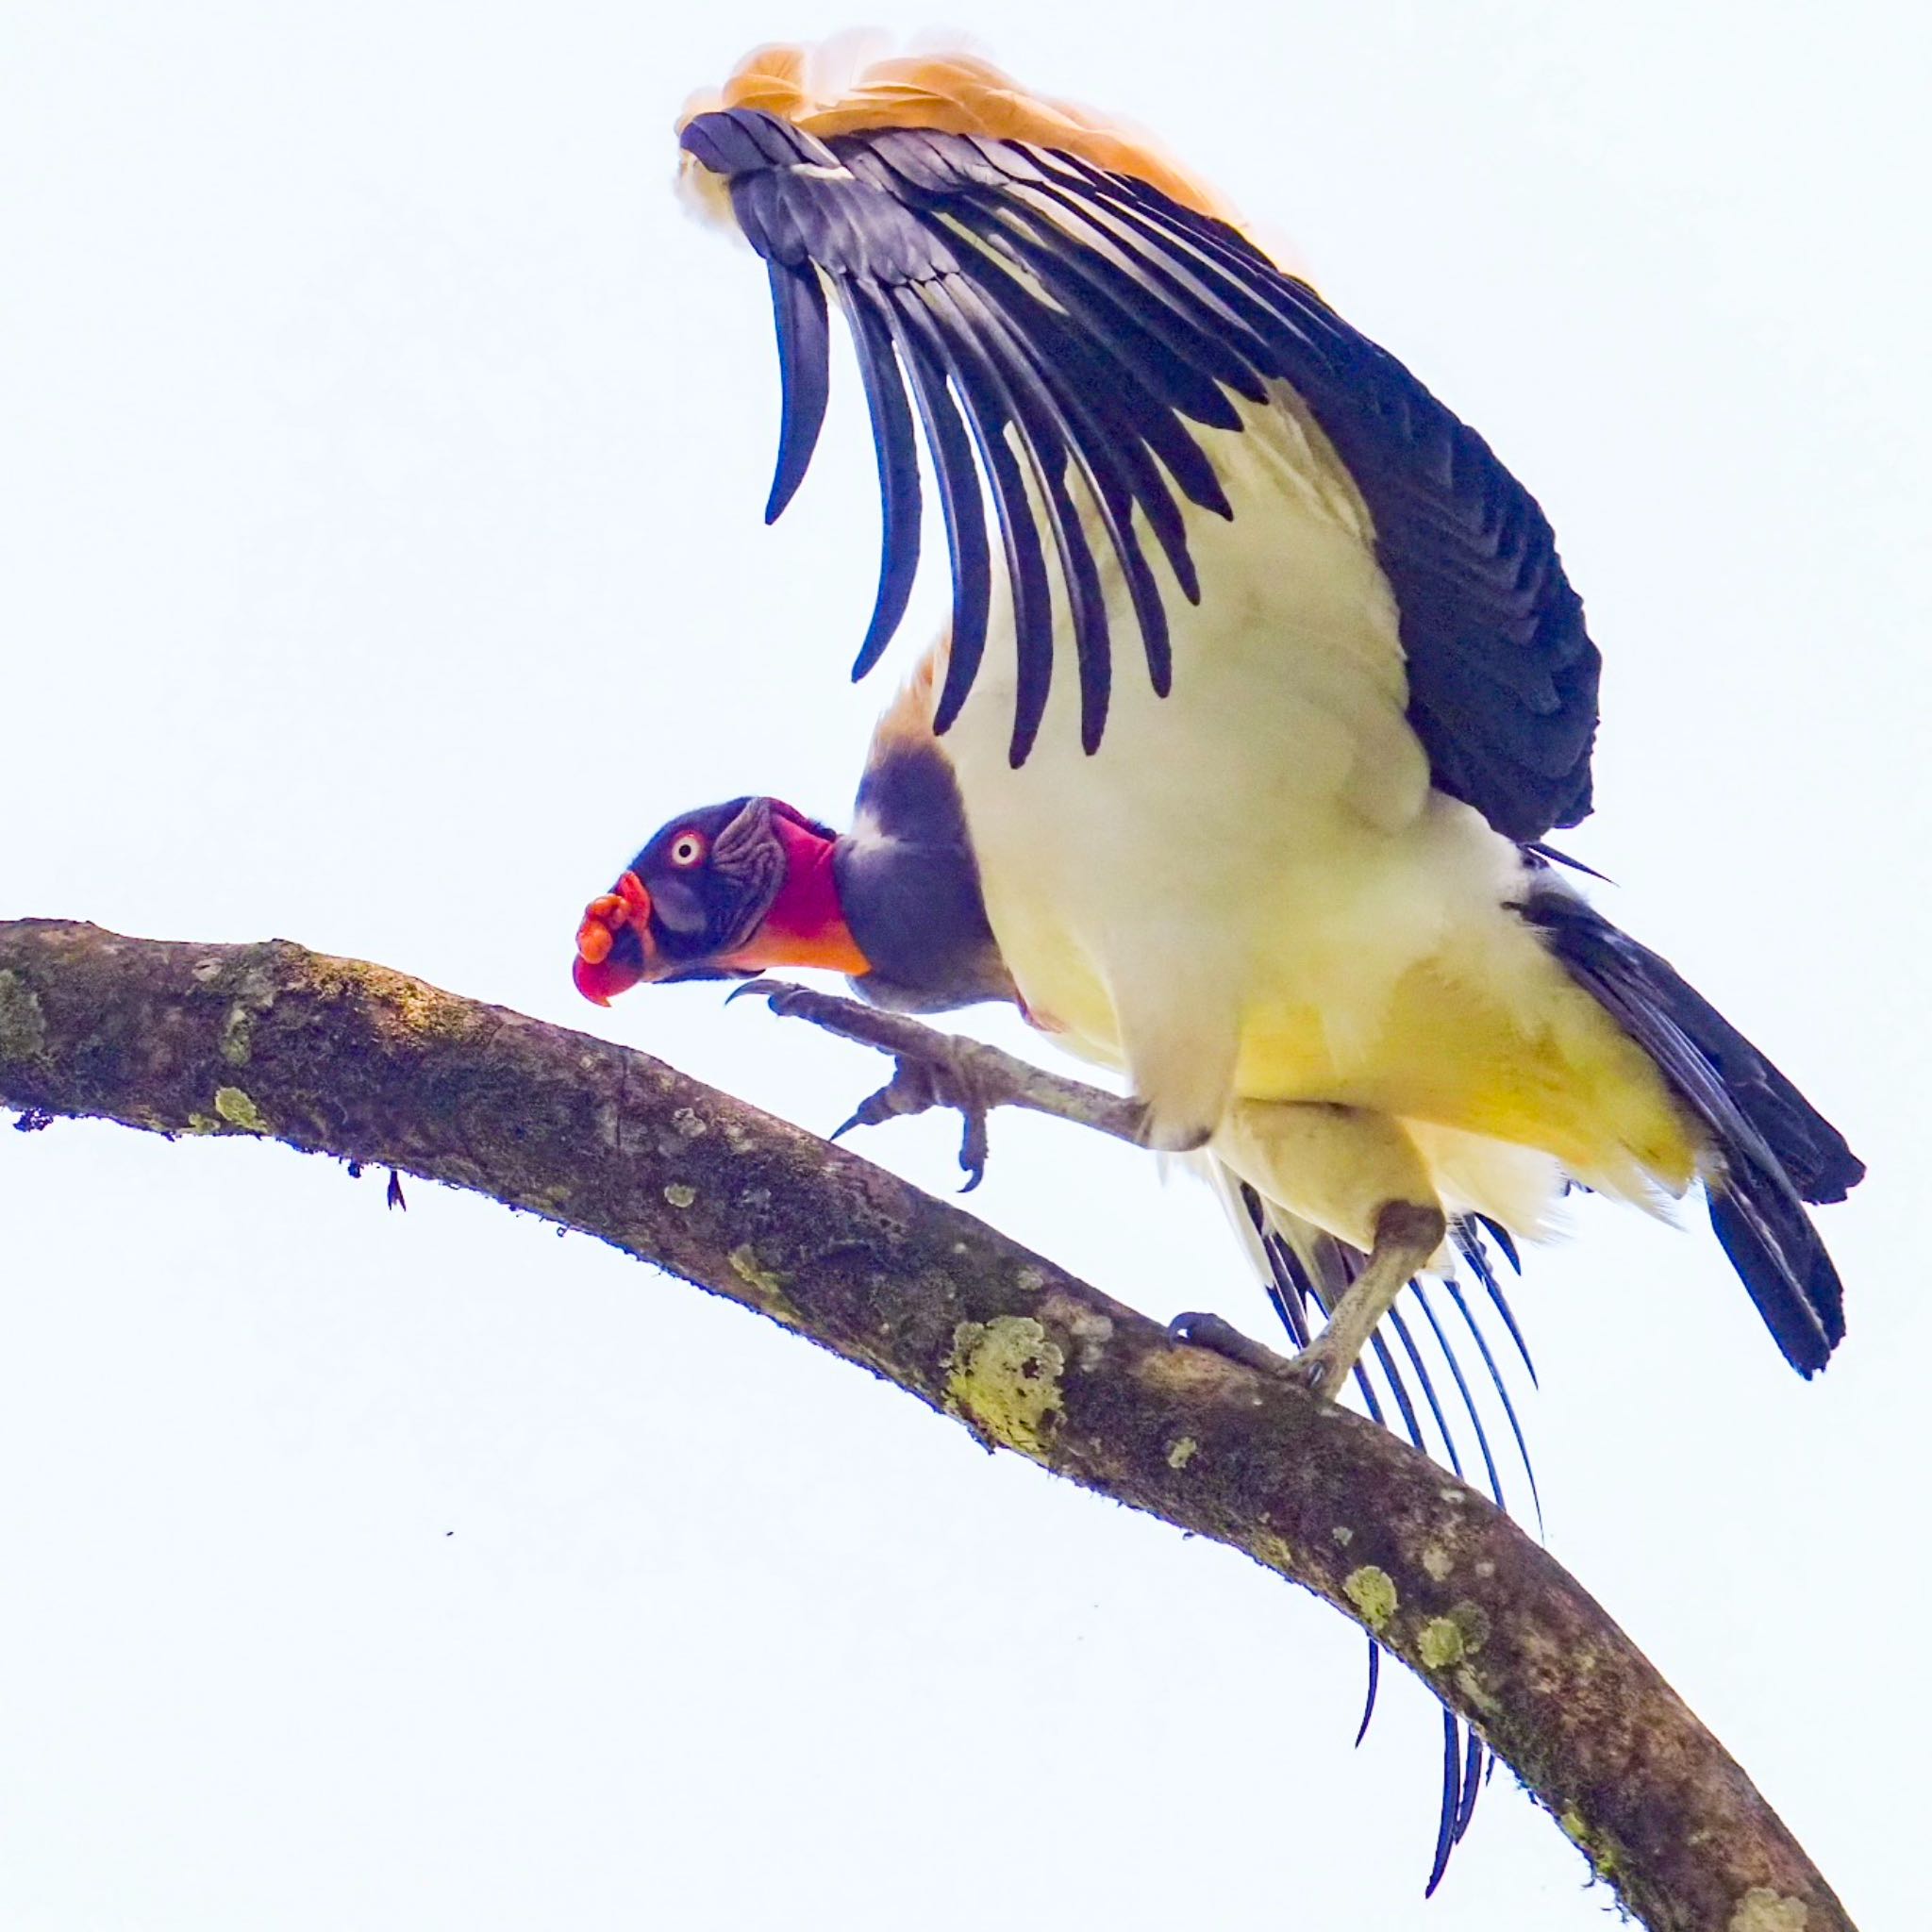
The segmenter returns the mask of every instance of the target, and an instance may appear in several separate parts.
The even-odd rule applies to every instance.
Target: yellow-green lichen
[[[1477,1604],[1465,1600],[1454,1604],[1447,1614],[1424,1622],[1417,1639],[1417,1657],[1424,1668],[1441,1672],[1455,1672],[1483,1648],[1491,1631],[1489,1614]],[[1465,1671],[1457,1673],[1458,1681],[1473,1674]]]
[[[251,1055],[254,1014],[246,1005],[237,1002],[229,1010],[219,1044],[219,1051],[224,1060],[238,1067],[247,1064]]]
[[[1431,1579],[1440,1582],[1446,1579],[1454,1566],[1454,1557],[1448,1549],[1436,1541],[1425,1544],[1421,1554],[1422,1566]]]
[[[1621,1845],[1610,1834],[1592,1828],[1573,1803],[1558,1817],[1559,1827],[1588,1857],[1597,1878],[1613,1881],[1621,1867],[1623,1856]],[[1786,1932],[1774,1921],[1762,1932]],[[1731,1932],[1740,1932],[1734,1916]],[[1749,1925],[1746,1932],[1760,1932],[1757,1926]],[[1802,1918],[1798,1923],[1801,1931]]]
[[[1166,1458],[1169,1467],[1177,1472],[1185,1469],[1198,1450],[1198,1442],[1191,1436],[1182,1436],[1170,1446]]]
[[[0,1060],[24,1061],[39,1057],[44,1049],[46,1035],[45,1018],[37,993],[11,970],[0,970]]]
[[[1250,1539],[1249,1547],[1252,1554],[1268,1568],[1285,1575],[1292,1575],[1292,1554],[1290,1546],[1282,1538],[1269,1531],[1257,1531]]]
[[[1037,1459],[1045,1454],[1055,1422],[1063,1409],[1061,1384],[1065,1354],[1033,1317],[1002,1315],[989,1323],[962,1322],[954,1330],[953,1346],[946,1362],[945,1406],[967,1420],[985,1437]]]
[[[1438,1671],[1449,1669],[1461,1661],[1465,1653],[1462,1633],[1454,1620],[1448,1616],[1428,1620],[1420,1632],[1417,1644],[1418,1657],[1425,1668]]]
[[[687,1184],[675,1182],[665,1186],[662,1195],[669,1205],[677,1209],[689,1208],[698,1197],[696,1189]]]
[[[1371,1629],[1378,1631],[1385,1627],[1398,1607],[1399,1598],[1393,1579],[1380,1566],[1365,1565],[1350,1573],[1343,1582],[1343,1591]]]
[[[1779,1894],[1770,1888],[1754,1887],[1742,1896],[1728,1924],[1727,1932],[1804,1932],[1808,1920],[1808,1908],[1802,1900]]]
[[[1335,1525],[1330,1532],[1332,1541],[1340,1547],[1345,1547],[1353,1541],[1354,1529],[1347,1525]]]
[[[255,1134],[265,1135],[273,1132],[270,1124],[251,1097],[242,1089],[225,1085],[216,1091],[213,1103],[217,1115],[231,1125]]]
[[[789,1326],[798,1326],[802,1321],[801,1314],[787,1293],[783,1277],[761,1263],[753,1246],[747,1242],[731,1251],[727,1258],[732,1269],[745,1284],[756,1306],[774,1319]]]
[[[475,1011],[469,1003],[408,975],[373,963],[315,954],[272,941],[274,962],[264,969],[300,991],[304,980],[316,996],[325,1001],[346,999],[362,1003],[362,1009],[380,1031],[393,1039],[457,1038],[468,1032]]]
[[[1501,1710],[1501,1703],[1488,1680],[1473,1666],[1465,1663],[1454,1672],[1454,1681],[1466,1701],[1484,1715],[1493,1717]]]

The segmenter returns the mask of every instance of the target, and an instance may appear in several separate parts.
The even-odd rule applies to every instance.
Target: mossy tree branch
[[[884,1377],[978,1434],[1084,1486],[1245,1552],[1366,1626],[1483,1736],[1584,1850],[1627,1907],[1657,1932],[1833,1932],[1851,1924],[1825,1882],[1737,1765],[1579,1584],[1486,1500],[1383,1430],[1223,1357],[1172,1341],[1161,1327],[969,1217],[858,1158],[631,1050],[441,991],[381,967],[324,957],[285,941],[233,947],[143,941],[73,923],[0,922],[0,1101],[35,1124],[48,1115],[98,1116],[163,1134],[250,1134],[466,1188],[589,1234],[757,1310]]]

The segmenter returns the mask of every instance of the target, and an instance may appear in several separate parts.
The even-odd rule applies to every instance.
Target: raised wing
[[[1265,406],[1274,381],[1293,387],[1352,475],[1374,522],[1377,560],[1394,593],[1407,664],[1409,715],[1439,789],[1476,807],[1498,831],[1525,841],[1588,814],[1599,660],[1541,508],[1487,447],[1405,369],[1225,224],[1128,175],[1030,143],[925,128],[886,127],[817,138],[770,112],[741,107],[695,116],[680,137],[693,161],[725,182],[736,225],[768,264],[782,368],[782,437],[767,521],[781,513],[806,473],[827,406],[829,291],[853,333],[877,450],[884,550],[876,600],[854,675],[875,663],[904,613],[919,555],[922,505],[914,416],[933,461],[955,584],[951,652],[936,725],[948,727],[972,687],[986,644],[993,566],[983,500],[990,495],[1012,599],[1019,667],[1011,759],[1023,763],[1038,732],[1052,677],[1055,595],[1066,602],[1080,682],[1083,744],[1091,752],[1105,730],[1114,628],[1091,538],[1119,569],[1154,689],[1165,694],[1173,674],[1167,596],[1201,600],[1182,504],[1232,516],[1228,495],[1191,425],[1241,431],[1240,400]],[[1173,575],[1165,592],[1142,541],[1145,530]]]

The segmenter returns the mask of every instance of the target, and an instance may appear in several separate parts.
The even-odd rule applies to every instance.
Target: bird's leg
[[[1135,1094],[1141,1105],[1140,1142],[1158,1154],[1182,1154],[1196,1151],[1210,1140],[1227,1113],[1233,1091],[1241,1030],[1232,1018],[1240,1004],[1235,996],[1220,997],[1221,988],[1205,985],[1195,987],[1191,1024],[1174,1025],[1173,984],[1162,963],[1199,950],[1188,942],[1173,941],[1166,944],[1149,944],[1109,967],[1108,991],[1122,1051]],[[1207,1017],[1217,1012],[1226,1016],[1221,1024]]]
[[[1373,1244],[1362,1271],[1332,1310],[1321,1334],[1286,1365],[1286,1373],[1324,1397],[1332,1398],[1342,1387],[1377,1325],[1404,1288],[1435,1255],[1446,1235],[1446,1220],[1439,1205],[1397,1200],[1385,1204],[1376,1215]]]
[[[1168,1323],[1168,1335],[1176,1341],[1203,1348],[1264,1374],[1299,1382],[1324,1399],[1332,1399],[1345,1383],[1365,1345],[1403,1288],[1435,1254],[1446,1233],[1445,1218],[1438,1207],[1400,1201],[1387,1204],[1377,1216],[1373,1246],[1360,1273],[1334,1307],[1320,1336],[1287,1357],[1246,1336],[1224,1318],[1212,1312],[1188,1312]]]
[[[781,981],[758,978],[734,991],[733,999],[748,993],[763,998],[781,1015],[805,1019],[824,1029],[894,1056],[895,1070],[891,1081],[860,1104],[833,1138],[852,1129],[942,1106],[958,1109],[965,1122],[959,1158],[969,1191],[982,1178],[988,1156],[986,1121],[992,1108],[1016,1105],[1091,1127],[1130,1141],[1138,1140],[1141,1112],[1132,1102],[1044,1071],[984,1042],[941,1032],[908,1016]]]
[[[1278,1357],[1229,1330],[1215,1318],[1182,1317],[1170,1332],[1253,1366],[1297,1380],[1328,1400],[1338,1395],[1362,1350],[1406,1283],[1435,1256],[1446,1231],[1426,1161],[1400,1122],[1371,1110],[1322,1103],[1240,1102],[1231,1107],[1213,1141],[1215,1156],[1269,1201],[1302,1222],[1331,1231],[1366,1257],[1346,1291],[1331,1299],[1324,1331],[1291,1359]]]

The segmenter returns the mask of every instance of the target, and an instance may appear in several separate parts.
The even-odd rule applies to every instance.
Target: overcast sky
[[[1247,1561],[1053,1481],[775,1328],[596,1246],[424,1184],[388,1214],[379,1183],[269,1145],[178,1143],[72,1124],[0,1145],[0,1921],[11,1928],[976,1927],[1596,1927],[1609,1903],[1551,1824],[1500,1773],[1436,1902],[1424,1906],[1439,1751],[1434,1706],[1399,1674],[1357,1754],[1357,1633]],[[846,25],[823,8],[342,0],[321,6],[8,0],[0,22],[0,914],[65,914],[162,938],[295,938],[632,1042],[821,1129],[876,1076],[867,1057],[694,987],[590,1010],[566,973],[581,904],[672,810],[752,789],[842,815],[883,684],[845,684],[876,557],[870,446],[848,382],[810,483],[778,530],[759,526],[777,403],[762,275],[673,206],[671,115],[756,41]],[[1851,1340],[1816,1387],[1787,1371],[1695,1212],[1680,1233],[1588,1204],[1517,1298],[1543,1378],[1526,1407],[1554,1545],[1734,1750],[1869,1928],[1924,1916],[1924,1657],[1926,889],[1924,67],[1916,17],[1880,6],[985,3],[966,24],[1024,79],[1138,116],[1303,256],[1328,295],[1483,431],[1548,508],[1607,658],[1596,818],[1572,843],[1621,884],[1606,902],[1757,1037],[1850,1134],[1874,1177],[1824,1224],[1847,1281]],[[1261,1335],[1269,1319],[1208,1200],[1090,1135],[1002,1117],[978,1212],[1157,1316],[1208,1304]],[[862,1151],[937,1189],[952,1185],[949,1128],[915,1122],[870,1136]]]

